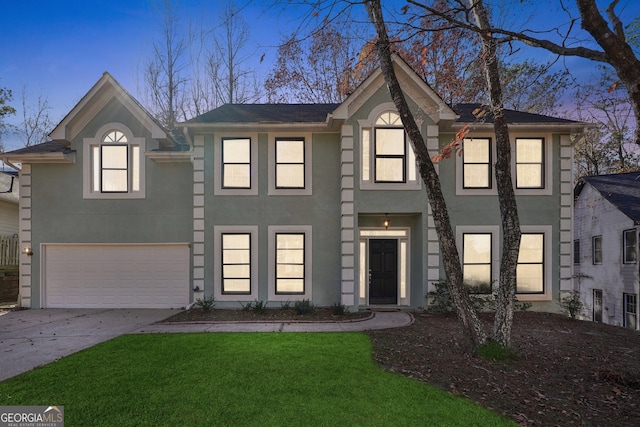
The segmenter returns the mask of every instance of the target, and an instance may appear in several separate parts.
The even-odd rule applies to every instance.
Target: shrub
[[[435,313],[451,313],[455,312],[455,306],[452,298],[450,294],[447,281],[443,280],[434,283],[435,291],[428,292],[427,297],[427,311]],[[495,311],[497,298],[497,286],[491,293],[487,284],[471,287],[464,286],[470,297],[473,308],[477,311]],[[525,311],[532,307],[531,303],[523,302],[516,302],[514,306],[514,310],[520,310]]]
[[[561,305],[564,314],[568,315],[571,319],[575,319],[583,313],[584,305],[580,297],[580,292],[573,290],[568,293],[568,295],[561,299],[560,305]]]
[[[339,303],[334,303],[331,307],[332,314],[341,316],[346,314],[345,313],[348,311],[346,306]]]
[[[281,302],[281,309],[283,310],[287,310],[291,309],[291,302],[288,300],[284,302]]]
[[[198,298],[195,302],[195,306],[203,310],[203,311],[207,311],[212,310],[215,306],[215,297],[213,296],[208,296],[210,297],[205,296],[204,298]]]
[[[300,315],[309,314],[313,313],[315,310],[315,305],[308,299],[302,299],[304,300],[299,300],[294,303],[294,309],[296,313]]]
[[[245,305],[242,306],[244,311],[250,311],[256,314],[261,314],[265,312],[267,308],[267,304],[265,301],[261,300],[254,300],[253,302],[249,302]]]

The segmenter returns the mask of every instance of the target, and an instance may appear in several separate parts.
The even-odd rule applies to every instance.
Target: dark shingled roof
[[[189,120],[183,123],[321,123],[326,121],[327,115],[335,110],[341,104],[226,104],[215,109]]]
[[[576,195],[578,197],[585,183],[590,183],[601,195],[615,206],[624,214],[634,221],[635,224],[640,224],[640,172],[627,173],[608,175],[582,177],[576,188]]]
[[[537,114],[505,109],[505,114],[508,124],[580,124],[581,122],[560,118],[553,117]],[[478,108],[481,108],[483,105],[479,103],[462,103],[454,105],[453,109],[460,117],[456,122],[467,123],[473,123],[477,121],[476,116],[472,112]],[[492,117],[487,115],[485,120],[482,121],[485,123],[493,123]]]
[[[65,145],[61,143],[53,141],[48,141],[46,142],[15,150],[5,154],[19,155],[32,154],[62,153],[67,154],[76,151],[71,149]]]

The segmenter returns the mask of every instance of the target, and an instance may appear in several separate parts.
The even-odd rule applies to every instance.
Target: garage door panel
[[[109,308],[177,308],[185,306],[188,302],[189,278],[189,249],[187,245],[170,245],[45,245],[45,267],[44,274],[45,306],[61,308],[80,307]]]

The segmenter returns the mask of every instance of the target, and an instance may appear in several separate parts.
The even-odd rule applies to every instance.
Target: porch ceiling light
[[[385,214],[385,219],[384,217],[383,225],[387,230],[390,225],[390,221],[387,214]]]

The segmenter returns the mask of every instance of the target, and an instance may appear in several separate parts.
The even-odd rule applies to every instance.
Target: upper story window
[[[296,189],[305,188],[305,142],[303,138],[275,138],[275,187],[278,189]]]
[[[602,240],[602,236],[594,236],[592,239],[592,263],[595,264],[602,264],[603,256]]]
[[[226,189],[230,188],[247,189],[251,188],[251,138],[222,138],[222,187]]]
[[[471,188],[478,189],[488,189],[492,188],[492,177],[493,173],[492,169],[491,142],[491,138],[469,138],[463,140],[463,152],[462,156],[463,166],[463,188],[467,189]]]
[[[84,175],[83,194],[84,198],[144,198],[144,159],[142,155],[145,145],[144,138],[134,138],[128,128],[118,123],[104,125],[98,132],[95,138],[84,138]]]
[[[637,259],[637,249],[638,245],[637,240],[637,229],[632,229],[623,231],[623,263],[636,263]]]
[[[258,155],[257,151],[258,141],[258,134],[221,134],[214,139],[214,158],[217,165],[214,169],[214,194],[219,195],[258,195]]]
[[[361,133],[360,137],[361,147],[361,186],[365,189],[420,189],[420,181],[418,181],[415,155],[409,143],[398,112],[388,110],[376,115],[371,121],[360,121]]]
[[[516,195],[551,195],[553,191],[553,148],[551,144],[552,138],[550,134],[539,135],[523,135],[511,133],[511,149],[512,153],[511,174]],[[497,195],[497,188],[495,181],[496,146],[493,135],[480,133],[463,140],[462,156],[456,156],[456,195]]]
[[[515,142],[516,164],[516,188],[537,189],[544,188],[544,180],[545,176],[544,169],[544,138],[516,138]]]

